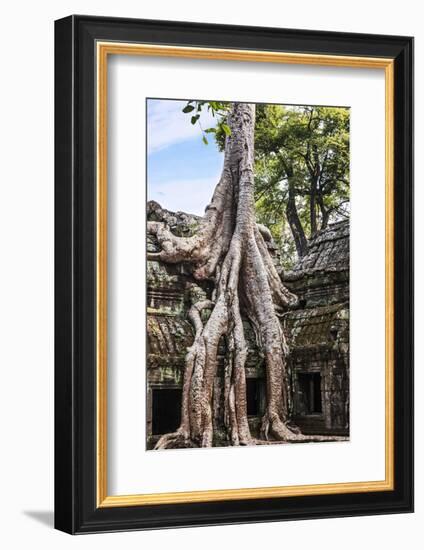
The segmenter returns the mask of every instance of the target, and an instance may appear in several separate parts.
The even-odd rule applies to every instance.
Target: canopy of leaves
[[[255,171],[256,204],[258,220],[269,227],[276,241],[282,249],[286,266],[290,266],[296,259],[294,238],[288,240],[296,215],[306,240],[312,237],[331,222],[347,218],[349,214],[349,109],[335,107],[287,106],[266,104],[257,106],[256,114],[255,145],[256,162]],[[292,208],[288,210],[289,200]]]

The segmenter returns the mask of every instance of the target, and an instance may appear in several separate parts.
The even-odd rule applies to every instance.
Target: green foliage
[[[229,126],[227,124],[223,123],[222,122],[221,128],[222,126],[222,129],[227,136],[230,136],[231,134],[231,130]]]
[[[269,226],[277,243],[287,253],[293,252],[284,262],[290,264],[297,258],[294,253],[297,247],[297,256],[302,254],[300,245],[287,247],[287,224],[295,238],[294,228],[297,220],[304,239],[312,237],[331,222],[346,218],[349,214],[349,112],[348,108],[322,107],[300,107],[276,105],[258,105],[256,112],[255,143],[256,164],[255,169],[255,186],[257,214],[259,221]]]
[[[189,104],[188,105],[184,107],[182,111],[185,113],[189,113],[193,111],[195,108],[195,107]]]
[[[209,142],[205,134],[213,134],[220,150],[223,150],[225,145],[225,136],[231,136],[231,130],[226,123],[227,115],[230,104],[225,102],[197,100],[190,100],[182,110],[185,114],[197,112],[191,116],[191,124],[198,124],[202,135],[202,141],[206,146]],[[217,121],[216,127],[204,128],[202,127],[201,120],[202,109],[207,109]]]

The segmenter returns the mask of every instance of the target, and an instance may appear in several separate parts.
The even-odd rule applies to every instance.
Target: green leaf
[[[214,133],[216,132],[216,128],[209,128],[205,130],[205,133]]]
[[[186,106],[182,109],[183,114],[184,113],[189,113],[194,110],[194,106],[188,105]]]
[[[229,136],[231,135],[231,130],[229,126],[226,124],[224,123],[223,122],[221,126],[226,135]]]
[[[197,120],[198,120],[200,115],[198,114],[196,115],[191,117],[191,122],[193,125],[196,124]]]
[[[202,140],[205,145],[208,145],[208,141],[205,135],[204,137],[203,135]]]

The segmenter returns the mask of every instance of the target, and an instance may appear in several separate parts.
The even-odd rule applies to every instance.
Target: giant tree
[[[247,418],[245,367],[247,348],[242,317],[248,319],[254,330],[262,352],[266,368],[266,409],[262,419],[261,438],[282,441],[295,441],[320,438],[304,436],[288,426],[287,413],[286,359],[287,347],[277,313],[296,303],[297,298],[282,284],[266,245],[267,230],[256,223],[254,196],[254,150],[255,104],[231,103],[226,118],[225,156],[222,173],[196,234],[190,237],[178,237],[162,222],[148,222],[148,232],[156,237],[160,248],[159,252],[149,254],[148,259],[171,263],[183,262],[191,267],[195,279],[213,281],[214,291],[210,300],[203,300],[192,305],[189,316],[195,328],[194,342],[187,353],[183,385],[181,424],[176,432],[162,436],[155,448],[197,446],[210,447],[213,443],[212,399],[218,364],[217,354],[220,341],[224,336],[227,343],[227,365],[225,371],[225,407],[231,443],[245,445],[255,443],[251,435]],[[207,321],[202,314],[204,309],[211,310]]]
[[[265,221],[271,212],[277,218],[287,218],[299,258],[307,252],[309,238],[313,238],[319,230],[325,229],[330,221],[348,217],[349,193],[349,111],[345,108],[321,107],[287,107],[279,105],[261,105],[258,110],[255,137],[256,161],[256,194],[257,206],[260,216]]]

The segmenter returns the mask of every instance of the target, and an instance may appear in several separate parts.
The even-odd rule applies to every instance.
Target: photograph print
[[[348,107],[304,105],[254,104],[218,100],[153,98],[146,101],[147,177],[147,350],[146,373],[146,449],[153,450],[345,441],[349,440],[349,238],[350,234],[349,135],[350,111]]]

